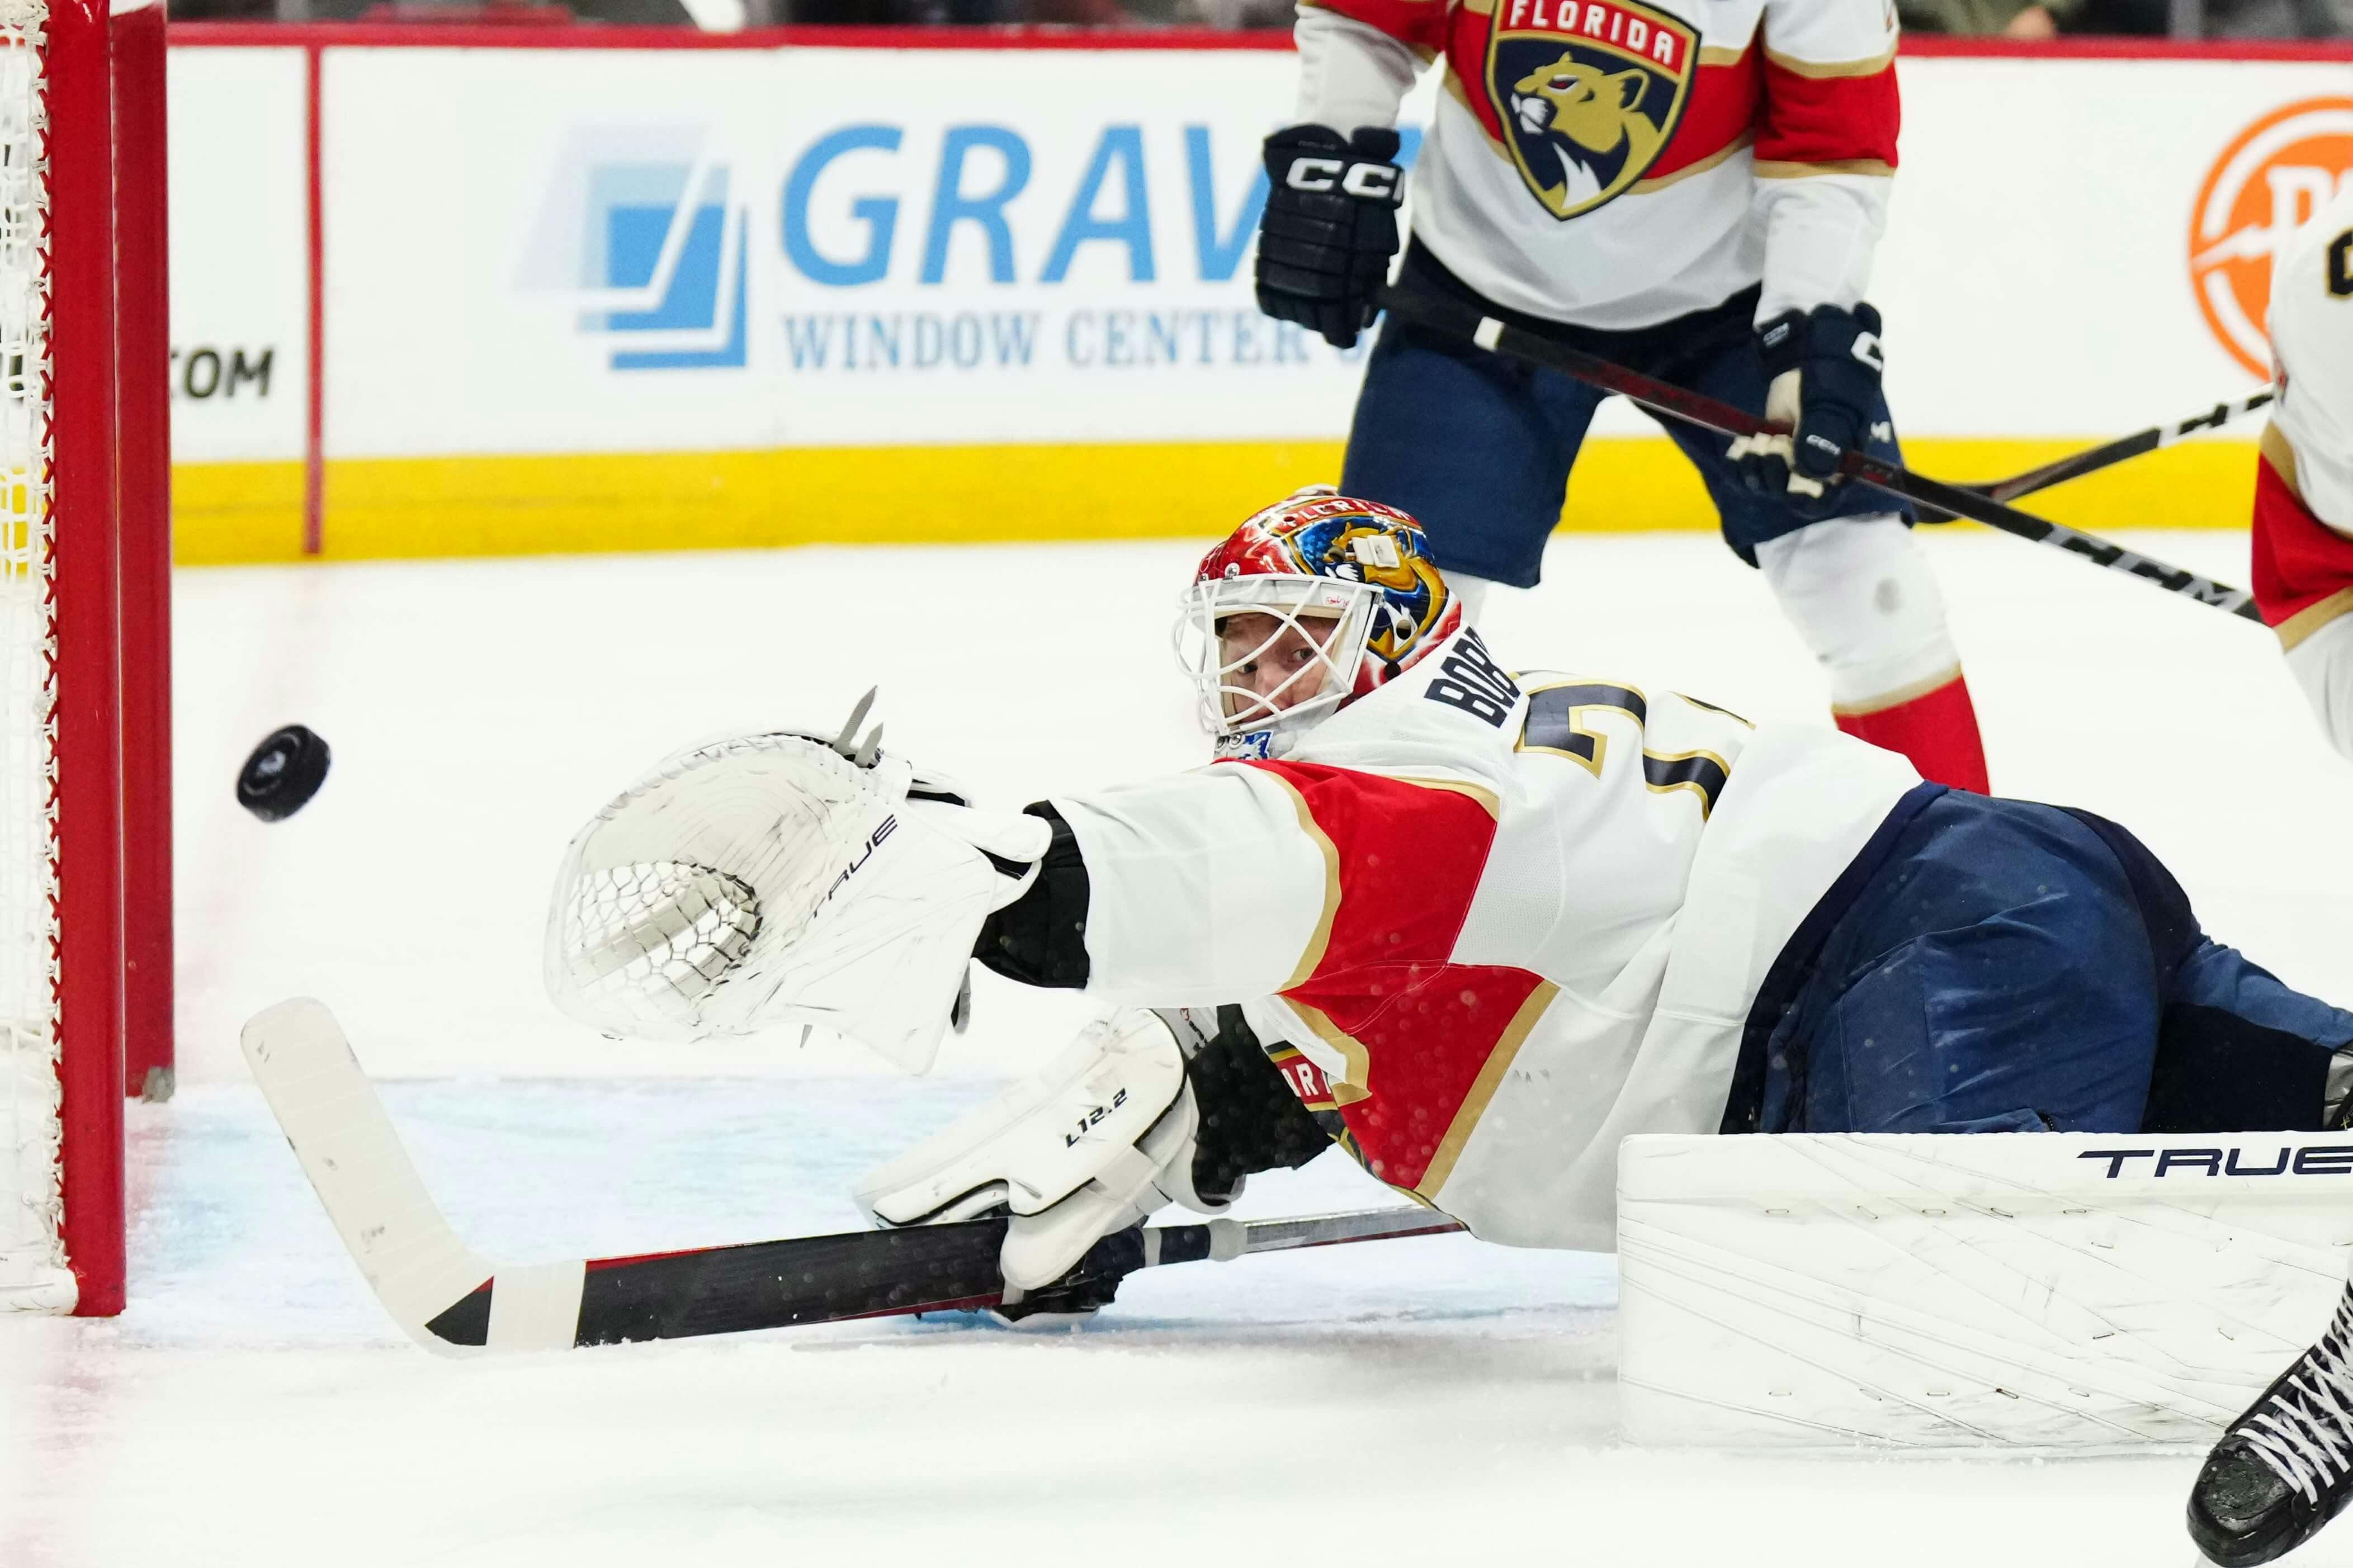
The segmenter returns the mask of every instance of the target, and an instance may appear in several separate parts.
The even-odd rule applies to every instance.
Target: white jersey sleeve
[[[1840,137],[1816,132],[1775,148],[1785,156],[1757,158],[1755,208],[1765,236],[1762,293],[1756,318],[1759,324],[1791,310],[1803,311],[1826,303],[1849,310],[1864,298],[1878,242],[1883,230],[1894,167],[1891,158],[1853,155],[1862,149]],[[1762,25],[1761,49],[1773,70],[1770,110],[1792,116],[1837,100],[1838,86],[1893,74],[1898,30],[1894,7],[1868,0],[1767,0]]]
[[[1360,127],[1394,125],[1401,101],[1413,84],[1423,59],[1409,46],[1367,24],[1330,10],[1302,4],[1294,34],[1301,71],[1294,121],[1326,126],[1345,135]]]
[[[1091,994],[1143,1006],[1214,1005],[1279,991],[1294,983],[1330,900],[1330,864],[1296,792],[1278,776],[1241,766],[1222,766],[1052,802],[1071,828],[1087,870],[1090,895],[1085,934]]]
[[[2274,424],[2294,452],[2295,489],[2318,520],[2339,532],[2353,534],[2353,179],[2348,179],[2282,249],[2274,262],[2269,318],[2270,334],[2282,384]]]

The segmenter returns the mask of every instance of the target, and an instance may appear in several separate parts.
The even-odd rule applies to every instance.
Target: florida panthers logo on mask
[[[1699,50],[1695,30],[1668,14],[1629,0],[1496,0],[1487,55],[1485,85],[1500,120],[1504,142],[1531,193],[1555,217],[1565,220],[1597,208],[1631,187],[1655,163],[1672,136],[1686,103]]]
[[[1382,602],[1366,642],[1367,651],[1385,667],[1396,667],[1419,646],[1442,617],[1451,599],[1440,575],[1423,552],[1423,534],[1400,514],[1353,501],[1337,503],[1335,514],[1316,515],[1322,508],[1306,507],[1271,530],[1301,571],[1309,574],[1369,583],[1382,590]]]

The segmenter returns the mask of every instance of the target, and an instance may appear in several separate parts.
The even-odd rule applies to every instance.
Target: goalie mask
[[[1302,492],[1245,521],[1205,557],[1185,598],[1176,632],[1177,656],[1198,692],[1201,717],[1221,757],[1278,756],[1291,736],[1400,674],[1464,623],[1461,608],[1430,556],[1422,529],[1404,511],[1320,489]]]

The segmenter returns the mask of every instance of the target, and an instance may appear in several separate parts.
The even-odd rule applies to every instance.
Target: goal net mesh
[[[49,485],[47,205],[43,8],[22,0],[0,0],[0,1152],[14,1180],[0,1179],[0,1309],[53,1310],[71,1303],[75,1289],[62,1252],[58,1007],[55,615]]]

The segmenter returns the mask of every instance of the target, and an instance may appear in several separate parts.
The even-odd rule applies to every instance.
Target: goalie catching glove
[[[1227,1212],[1253,1171],[1303,1163],[1329,1144],[1321,1128],[1292,1095],[1235,1008],[1150,1010],[1123,1006],[1094,1020],[1045,1068],[863,1178],[852,1195],[872,1222],[884,1228],[1007,1215],[1009,1223],[999,1262],[1008,1290],[1000,1315],[1011,1321],[1070,1321],[1108,1302],[1103,1287],[1054,1288],[1098,1240],[1138,1224],[1171,1202],[1209,1216]]]
[[[881,726],[859,739],[871,691],[835,738],[782,730],[713,741],[671,756],[607,805],[573,839],[558,874],[547,931],[543,973],[550,995],[563,1011],[611,1037],[683,1042],[794,1024],[823,1026],[861,1042],[911,1072],[928,1068],[963,992],[975,943],[988,915],[1017,900],[1037,879],[1051,834],[1036,816],[976,810],[952,786],[918,777],[912,764],[880,749]]]

